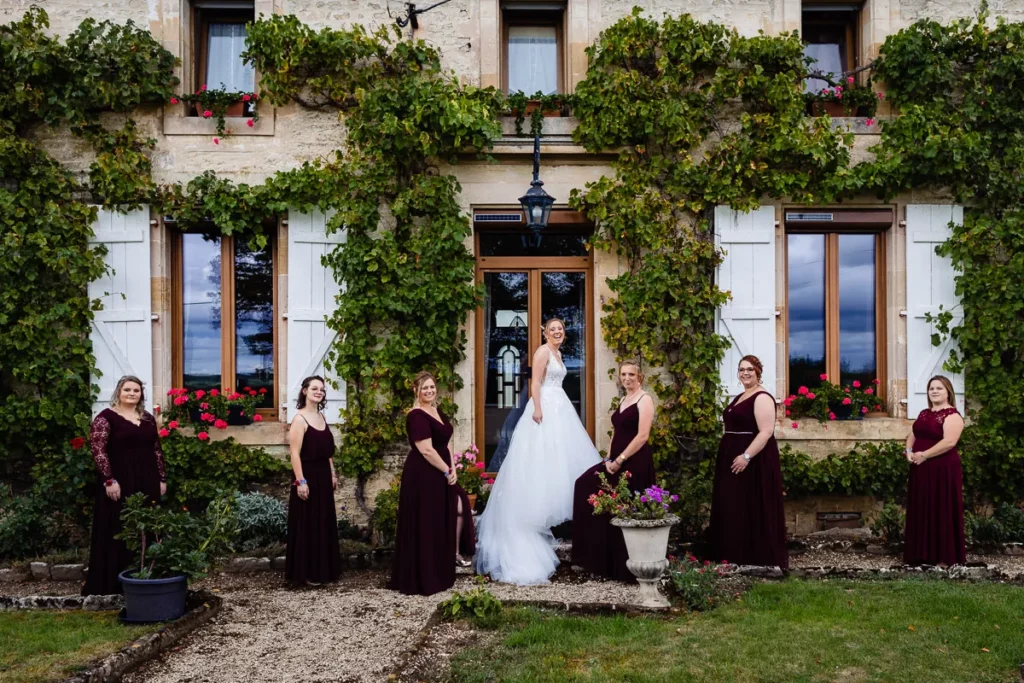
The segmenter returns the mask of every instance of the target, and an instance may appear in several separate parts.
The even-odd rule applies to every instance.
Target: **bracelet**
[[[117,480],[113,478],[112,478],[105,480],[104,485],[105,487],[109,487],[113,485],[118,484]]]
[[[302,479],[296,480],[294,484],[296,486],[300,486],[307,485],[307,479],[303,478]]]

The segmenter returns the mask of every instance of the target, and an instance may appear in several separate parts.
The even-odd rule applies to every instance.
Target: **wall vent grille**
[[[785,221],[790,222],[830,222],[834,220],[833,213],[787,213]]]
[[[523,223],[523,218],[521,213],[480,213],[474,215],[474,222],[499,223]]]

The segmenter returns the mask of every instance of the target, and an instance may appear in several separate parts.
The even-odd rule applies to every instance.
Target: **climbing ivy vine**
[[[715,312],[729,297],[715,285],[715,270],[722,257],[714,242],[711,219],[715,205],[728,205],[740,211],[755,208],[762,197],[787,197],[795,201],[826,201],[836,195],[849,164],[849,137],[831,129],[828,120],[805,117],[801,77],[806,73],[801,42],[796,35],[744,37],[721,25],[698,22],[689,16],[652,20],[635,11],[608,29],[588,51],[591,69],[577,88],[573,111],[581,122],[574,136],[591,151],[621,148],[610,175],[573,194],[571,203],[597,223],[596,248],[616,250],[628,263],[624,274],[607,281],[616,296],[605,302],[602,325],[605,341],[620,357],[639,356],[648,368],[658,369],[649,384],[661,400],[652,435],[659,468],[678,473],[704,458],[719,433],[719,364],[729,343],[713,329]]]

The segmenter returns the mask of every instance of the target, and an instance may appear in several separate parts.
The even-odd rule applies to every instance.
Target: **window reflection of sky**
[[[221,368],[220,280],[221,262],[220,239],[209,240],[198,234],[184,234],[182,248],[183,282],[182,288],[184,373],[187,385],[189,377],[219,377]]]
[[[839,236],[839,296],[840,304],[839,319],[840,365],[844,373],[874,373],[877,361],[875,327],[875,236],[871,234],[862,235],[848,234]]]
[[[824,362],[825,351],[825,235],[790,234],[788,238],[788,290],[789,332],[789,357]]]

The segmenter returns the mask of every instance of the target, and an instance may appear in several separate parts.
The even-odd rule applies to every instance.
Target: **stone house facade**
[[[811,209],[770,201],[749,215],[718,208],[715,232],[728,253],[718,277],[734,298],[721,312],[721,331],[735,341],[722,369],[723,387],[736,393],[735,365],[741,353],[755,353],[766,362],[766,387],[779,398],[795,391],[798,370],[878,377],[881,409],[861,421],[837,422],[827,429],[813,420],[778,422],[778,438],[816,456],[848,449],[854,442],[903,438],[924,399],[924,381],[940,369],[947,349],[932,347],[925,312],[955,305],[952,269],[933,250],[962,211],[943,196],[914,192],[884,204],[872,197]],[[211,241],[177,232],[172,222],[145,209],[126,215],[101,213],[96,239],[108,243],[114,274],[93,288],[105,304],[94,333],[105,401],[117,377],[129,368],[148,382],[157,401],[189,379],[228,386],[249,382],[269,388],[263,423],[227,430],[236,440],[286,453],[286,423],[302,376],[323,370],[320,360],[332,339],[322,320],[339,288],[317,257],[344,237],[324,234],[325,215],[292,213],[280,221],[266,253],[254,255],[228,238]],[[488,456],[501,447],[501,427],[526,393],[525,361],[539,340],[539,320],[557,314],[569,321],[571,394],[599,448],[608,447],[610,424],[607,408],[618,390],[608,373],[615,359],[600,337],[601,302],[612,295],[604,282],[625,267],[613,253],[587,253],[579,239],[590,227],[565,206],[571,191],[610,173],[609,156],[590,154],[572,142],[573,118],[546,118],[541,144],[541,178],[557,201],[547,247],[523,247],[518,198],[529,187],[533,140],[516,136],[511,118],[494,148],[495,164],[468,160],[452,169],[463,189],[460,201],[474,224],[473,250],[489,302],[465,321],[469,342],[455,443],[458,448],[475,441]],[[587,73],[585,49],[607,27],[639,5],[651,16],[685,13],[733,26],[743,35],[800,31],[828,70],[847,70],[869,63],[887,36],[923,17],[943,21],[975,14],[977,6],[961,0],[803,0],[695,0],[452,0],[417,16],[418,27],[403,30],[436,46],[459,79],[474,85],[571,92]],[[257,85],[257,77],[235,64],[246,18],[291,13],[314,28],[389,25],[409,13],[407,4],[389,0],[8,0],[0,4],[0,22],[11,21],[35,3],[48,11],[53,33],[65,36],[87,17],[134,22],[147,28],[179,59],[183,92],[216,77]],[[153,160],[156,183],[184,182],[209,169],[234,181],[254,183],[343,146],[344,132],[335,115],[260,103],[260,120],[251,127],[237,124],[214,145],[215,124],[178,106],[136,112],[141,130],[158,141]],[[40,131],[45,149],[75,171],[87,172],[92,149],[67,133]],[[837,119],[856,133],[854,159],[865,159],[879,135],[862,119]],[[991,1],[992,14],[1024,21],[1024,0]],[[343,381],[330,395],[332,414],[345,402]],[[368,499],[391,478],[386,472],[368,483]],[[404,450],[386,460],[391,470],[400,467]],[[339,502],[353,495],[346,485]]]

